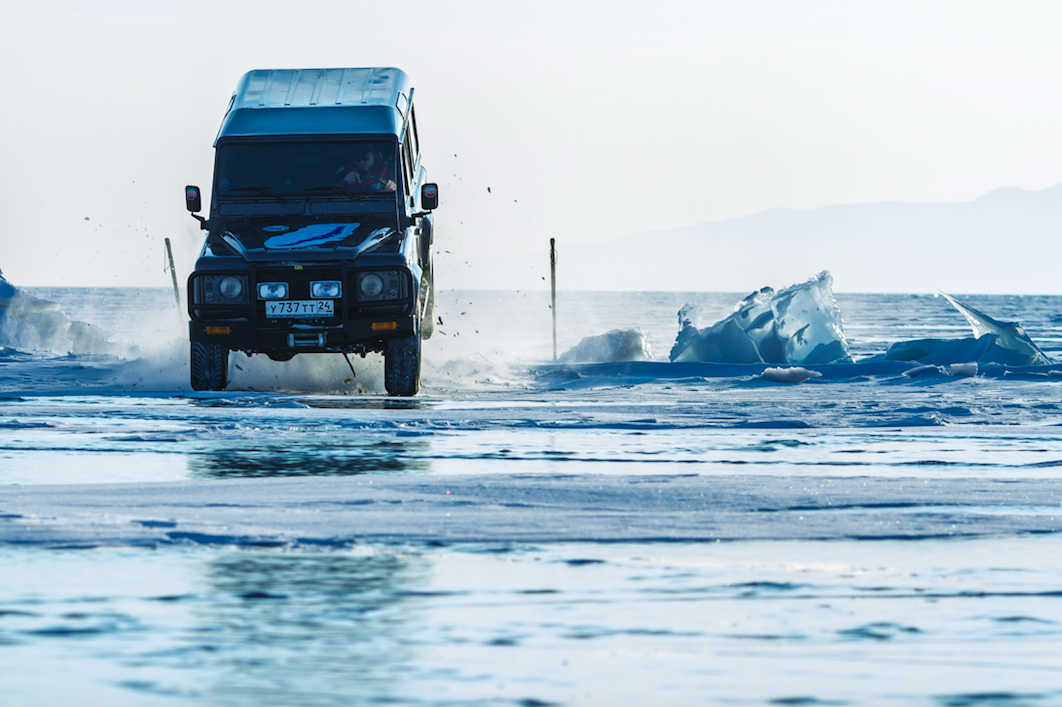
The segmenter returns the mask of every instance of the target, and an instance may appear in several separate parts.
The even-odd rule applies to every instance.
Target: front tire
[[[388,394],[399,396],[415,396],[419,390],[421,380],[421,340],[419,334],[414,335],[397,339],[388,340],[385,345],[384,357],[385,361],[385,387]]]
[[[190,358],[190,379],[192,389],[198,391],[221,391],[227,386],[228,360],[229,351],[220,345],[192,342]]]

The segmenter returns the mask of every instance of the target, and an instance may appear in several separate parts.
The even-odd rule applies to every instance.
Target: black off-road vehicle
[[[431,336],[434,294],[431,247],[438,186],[427,182],[416,126],[412,89],[405,73],[392,67],[349,69],[255,70],[244,75],[231,99],[215,143],[216,155],[209,219],[198,215],[202,201],[198,187],[186,187],[186,205],[208,234],[188,284],[191,352],[191,385],[194,390],[222,390],[227,384],[229,351],[259,352],[281,362],[301,353],[384,353],[386,390],[393,395],[415,395],[420,387],[421,341]]]

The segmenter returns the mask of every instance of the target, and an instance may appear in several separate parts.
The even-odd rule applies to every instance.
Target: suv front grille
[[[330,280],[343,281],[344,269],[333,267],[305,267],[300,270],[288,265],[287,267],[267,267],[256,269],[251,294],[254,299],[259,323],[264,325],[289,326],[293,320],[284,318],[266,318],[266,301],[258,299],[257,284],[263,282],[288,282],[288,293],[287,300],[311,300],[310,285],[311,281]],[[342,317],[343,296],[334,300],[335,315],[331,318],[317,319],[298,318],[299,323],[311,324],[316,323],[324,324],[329,323],[334,324],[336,319]]]

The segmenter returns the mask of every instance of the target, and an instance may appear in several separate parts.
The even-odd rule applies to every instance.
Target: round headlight
[[[367,297],[377,297],[384,290],[384,282],[380,275],[373,273],[369,273],[362,276],[359,285],[361,292]]]
[[[242,283],[240,279],[234,276],[227,276],[222,278],[219,283],[219,290],[221,295],[228,299],[234,299],[240,296],[242,292]]]

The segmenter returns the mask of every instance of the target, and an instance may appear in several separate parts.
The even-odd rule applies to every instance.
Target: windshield
[[[218,149],[217,192],[223,196],[260,198],[264,196],[308,198],[318,196],[376,193],[392,196],[397,187],[395,170],[396,144],[380,141],[270,143],[256,142],[222,144]]]

